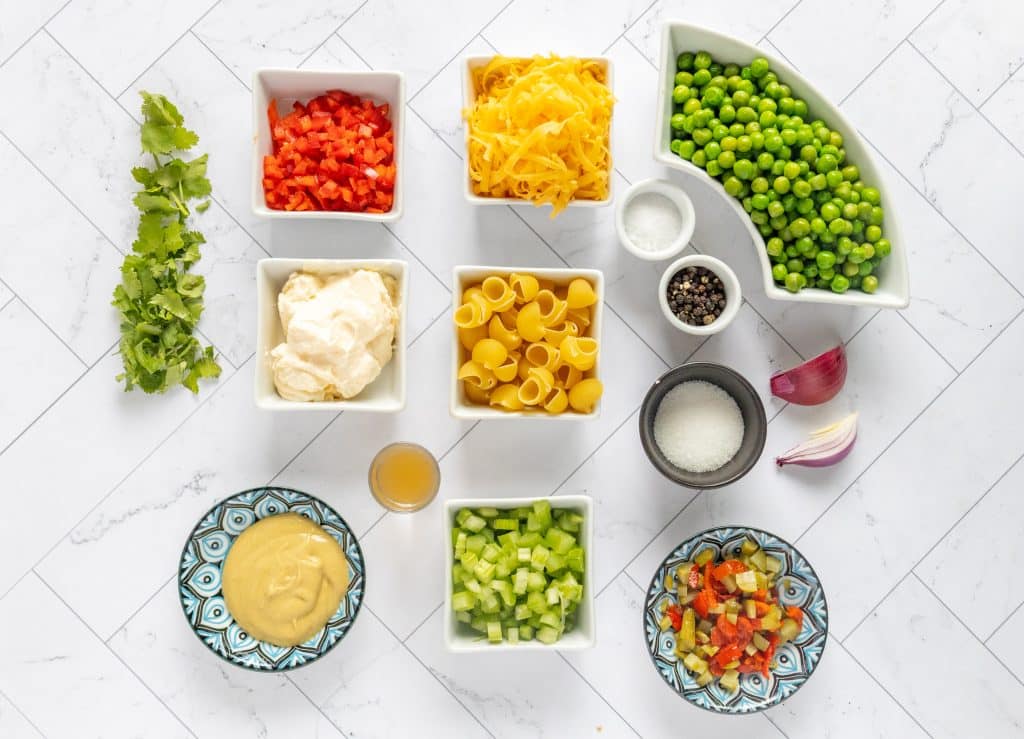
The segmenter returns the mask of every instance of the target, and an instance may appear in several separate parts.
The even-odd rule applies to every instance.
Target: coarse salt
[[[659,449],[672,464],[690,472],[709,472],[720,468],[733,458],[741,446],[745,427],[740,409],[733,397],[717,385],[704,381],[687,381],[666,392],[659,405],[654,419],[654,439]]]
[[[682,217],[678,208],[669,198],[655,192],[647,192],[635,196],[627,203],[623,217],[623,223],[627,238],[640,250],[654,252],[665,249],[676,239],[682,228]]]

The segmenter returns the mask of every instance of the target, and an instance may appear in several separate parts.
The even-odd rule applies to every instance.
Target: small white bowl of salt
[[[619,201],[616,213],[616,227],[619,239],[624,248],[638,258],[653,261],[660,261],[677,255],[688,245],[693,234],[695,225],[695,211],[691,200],[681,188],[667,181],[654,179],[648,179],[633,184]]]

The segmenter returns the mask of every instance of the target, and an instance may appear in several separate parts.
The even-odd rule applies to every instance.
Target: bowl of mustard
[[[178,574],[179,596],[186,619],[195,634],[211,651],[230,663],[255,671],[282,672],[308,664],[326,654],[345,636],[359,612],[365,588],[364,558],[358,542],[343,518],[326,503],[306,493],[286,488],[264,487],[240,492],[216,504],[197,523],[183,547]]]

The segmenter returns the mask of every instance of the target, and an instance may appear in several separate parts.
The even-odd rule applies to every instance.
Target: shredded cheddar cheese
[[[604,69],[597,61],[556,57],[513,58],[498,56],[473,72],[476,103],[462,112],[469,125],[468,158],[472,191],[478,196],[515,198],[552,206],[553,217],[572,200],[604,200],[608,195],[611,166],[609,130],[614,99],[606,82]]]

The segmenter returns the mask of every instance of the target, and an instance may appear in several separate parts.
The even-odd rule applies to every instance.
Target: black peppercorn
[[[670,280],[665,294],[670,310],[683,323],[696,326],[709,326],[720,316],[727,304],[727,300],[723,283],[717,275],[707,268],[690,266],[680,270]]]

